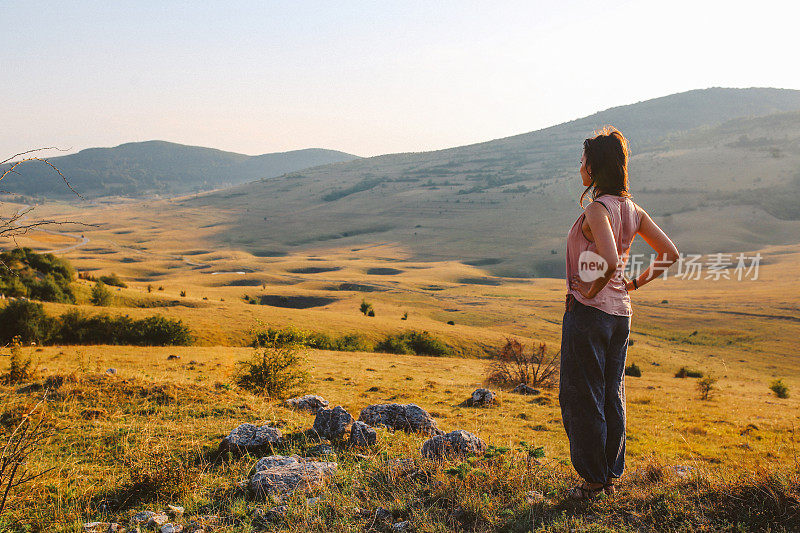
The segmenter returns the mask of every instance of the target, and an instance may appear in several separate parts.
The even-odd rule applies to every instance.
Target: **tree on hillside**
[[[99,306],[107,306],[111,303],[112,295],[110,291],[102,281],[98,280],[92,289],[91,294],[91,301],[94,305]]]

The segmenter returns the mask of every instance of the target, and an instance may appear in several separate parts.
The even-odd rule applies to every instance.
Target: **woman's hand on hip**
[[[580,294],[585,298],[590,299],[594,298],[595,294],[591,294],[592,283],[582,281],[577,273],[571,278],[570,283],[570,288],[576,291]]]

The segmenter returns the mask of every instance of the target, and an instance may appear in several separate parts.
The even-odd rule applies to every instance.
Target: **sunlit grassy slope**
[[[142,317],[155,313],[183,319],[198,337],[199,347],[153,348],[103,346],[26,348],[38,360],[40,380],[49,375],[73,375],[50,409],[62,430],[38,465],[58,463],[59,470],[42,478],[20,497],[36,513],[12,515],[29,524],[69,524],[99,518],[122,519],[133,511],[169,502],[183,504],[192,512],[248,517],[263,503],[249,500],[233,488],[253,463],[248,457],[227,465],[202,464],[222,436],[239,423],[275,420],[288,431],[310,428],[312,417],[286,411],[277,400],[258,398],[231,386],[234,364],[252,353],[246,346],[252,327],[292,325],[324,333],[361,333],[373,339],[404,330],[429,331],[454,347],[459,356],[440,358],[369,353],[307,352],[312,380],[304,392],[317,393],[356,415],[366,404],[386,402],[415,403],[431,412],[444,430],[466,429],[495,444],[516,447],[521,440],[545,447],[547,462],[533,478],[518,467],[488,471],[503,487],[493,504],[471,499],[484,490],[477,478],[465,485],[433,467],[447,496],[477,509],[465,529],[492,530],[530,518],[531,506],[520,501],[525,488],[546,491],[548,503],[536,508],[544,525],[605,523],[610,529],[623,528],[632,513],[655,529],[684,520],[702,522],[692,498],[711,498],[743,489],[737,478],[750,472],[779,472],[794,465],[798,416],[798,340],[800,328],[797,271],[799,245],[766,247],[758,280],[660,280],[633,294],[635,312],[629,361],[642,368],[642,378],[627,377],[629,484],[622,507],[595,508],[594,514],[560,503],[571,476],[556,389],[531,398],[500,391],[501,405],[487,410],[459,406],[476,387],[485,385],[486,352],[501,345],[506,335],[558,349],[564,290],[563,280],[503,278],[457,261],[418,261],[411,251],[397,244],[320,248],[311,253],[285,255],[212,249],[206,228],[196,229],[179,215],[166,226],[138,206],[121,213],[118,208],[94,207],[85,212],[54,204],[38,208],[37,214],[106,220],[101,228],[82,228],[90,242],[64,255],[81,271],[96,275],[115,272],[130,284],[115,293],[115,305],[103,310],[81,303],[84,310]],[[446,531],[457,527],[438,514],[420,515],[413,502],[424,485],[411,484],[363,497],[331,493],[339,518],[311,513],[288,524],[318,524],[312,530],[363,527],[348,514],[347,505],[385,505],[398,510],[397,517],[428,516],[428,531]],[[246,304],[243,295],[315,296],[321,305],[300,309]],[[717,393],[708,401],[699,400],[695,380],[672,377],[682,365],[719,377]],[[414,457],[423,438],[381,434],[377,451]],[[34,233],[17,241],[44,250],[70,244],[74,238]],[[157,482],[149,493],[131,493],[134,471],[150,472]],[[37,398],[3,388],[5,406],[17,412]],[[694,467],[707,485],[691,484],[671,473],[676,465]],[[778,400],[767,387],[778,377],[790,386],[791,397]],[[365,317],[357,310],[363,298],[373,304],[377,317]],[[647,481],[653,463],[666,473],[662,482]],[[76,288],[84,303],[91,284],[81,281]],[[666,495],[674,500],[674,508],[652,507]],[[70,306],[45,303],[46,311],[59,314]],[[359,460],[352,452],[340,451],[342,464]],[[175,477],[157,478],[161,467],[171,469]],[[95,418],[82,413],[97,407],[103,412]],[[116,378],[101,375],[108,368],[117,368]],[[761,514],[779,512],[762,506]],[[99,512],[102,501],[111,513]]]

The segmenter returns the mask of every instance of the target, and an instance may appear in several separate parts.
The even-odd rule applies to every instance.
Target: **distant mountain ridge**
[[[213,149],[155,140],[129,143],[110,148],[90,148],[71,155],[47,158],[61,170],[76,190],[87,198],[118,195],[135,197],[155,194],[174,195],[235,185],[263,178],[268,178],[311,167],[355,160],[358,156],[338,151],[314,148],[253,156]],[[60,182],[60,178],[46,165],[33,161],[17,168],[19,176],[7,176],[3,183],[4,189],[12,193],[49,197],[68,197],[71,193]]]
[[[516,276],[563,275],[563,243],[566,232],[580,211],[577,200],[582,190],[577,173],[583,140],[606,123],[616,126],[632,141],[631,187],[635,197],[675,237],[682,252],[705,253],[751,250],[770,243],[790,242],[800,231],[800,208],[795,207],[795,174],[800,168],[800,150],[792,148],[800,139],[800,91],[768,88],[735,89],[715,88],[685,92],[614,108],[545,129],[471,145],[429,152],[390,154],[313,168],[183,200],[172,207],[225,209],[230,228],[214,237],[226,246],[263,253],[392,242],[407,248],[415,259],[454,259],[485,265],[496,274]]]

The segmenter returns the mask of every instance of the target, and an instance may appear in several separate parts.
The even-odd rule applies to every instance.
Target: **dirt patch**
[[[236,279],[223,283],[222,286],[244,286],[248,287],[253,286],[260,286],[265,284],[264,280],[253,278],[243,278],[241,279]]]
[[[478,259],[466,261],[463,262],[464,264],[472,266],[487,266],[499,264],[503,262],[503,259],[499,258],[481,258],[483,259]]]
[[[365,271],[369,275],[395,275],[403,273],[404,271],[399,269],[384,267],[373,267],[375,268],[370,268]]]
[[[341,270],[342,267],[337,266],[333,267],[305,267],[287,270],[291,273],[302,274],[311,274],[329,272]]]
[[[285,308],[304,309],[323,306],[338,301],[334,298],[317,296],[294,296],[272,295],[260,295],[259,304],[262,305]]]
[[[288,252],[276,250],[257,250],[251,252],[253,256],[258,257],[283,257],[289,254]]]
[[[349,282],[345,282],[338,285],[328,287],[328,290],[350,291],[365,292],[379,292],[388,290],[388,289],[381,287],[366,284],[362,284]]]
[[[458,281],[459,283],[480,285],[497,286],[502,285],[502,280],[494,278],[460,278]]]

